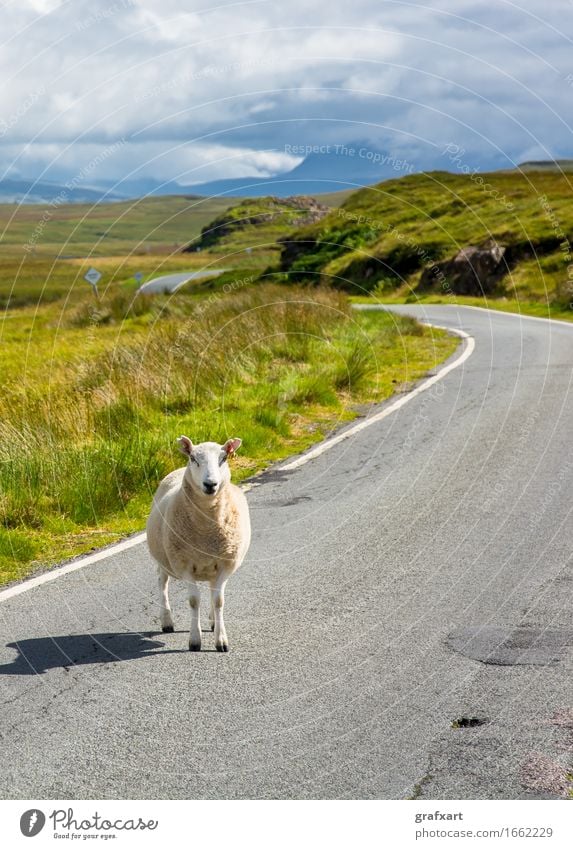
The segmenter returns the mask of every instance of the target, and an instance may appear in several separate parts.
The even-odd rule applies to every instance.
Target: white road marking
[[[573,321],[570,321],[562,319],[548,318],[501,310],[473,305],[460,304],[428,303],[429,304],[421,303],[411,305],[422,309],[426,306],[433,307],[444,307],[456,310],[464,309],[468,309],[521,319],[539,321],[547,324],[558,323],[573,328]],[[376,311],[387,310],[391,312],[390,306],[410,306],[406,304],[367,304],[357,303],[351,305],[355,309],[369,311]],[[438,326],[425,322],[430,326]],[[444,329],[451,330],[451,328],[445,328]]]
[[[474,350],[475,342],[473,338],[463,331],[431,324],[434,328],[447,330],[467,341],[461,355],[422,383],[417,388],[406,394],[377,414],[362,421],[338,435],[324,441],[313,449],[287,465],[279,466],[279,470],[284,471],[296,469],[325,452],[344,440],[385,418],[429,388],[467,360]],[[102,550],[78,559],[33,578],[24,581],[0,592],[0,603],[16,596],[97,562],[108,558],[144,542],[146,537],[145,533],[141,533],[126,540]],[[249,490],[254,484],[247,484],[244,489]]]
[[[569,321],[562,319],[554,319],[537,316],[532,316],[521,313],[517,313],[510,311],[506,311],[472,305],[439,304],[433,304],[430,306],[446,306],[455,309],[461,309],[459,308],[478,310],[483,312],[487,312],[505,316],[509,316],[521,319],[540,321],[546,323],[558,323],[573,328],[573,321]],[[420,304],[420,306],[424,306],[424,304]]]
[[[33,578],[28,579],[7,589],[0,592],[0,601],[4,601],[19,595],[24,592],[52,581],[62,576],[78,570],[99,561],[133,547],[144,541],[146,537],[145,533],[140,533],[135,536],[92,554],[85,556]]]

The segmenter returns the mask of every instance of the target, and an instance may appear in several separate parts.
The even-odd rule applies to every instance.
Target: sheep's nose
[[[217,482],[205,481],[203,485],[204,489],[207,494],[214,494],[215,491],[217,487]]]

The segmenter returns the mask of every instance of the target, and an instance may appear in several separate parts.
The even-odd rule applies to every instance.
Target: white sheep
[[[209,441],[195,446],[187,436],[178,438],[179,449],[188,457],[187,465],[174,471],[165,477],[158,487],[147,524],[147,540],[149,549],[159,568],[159,585],[161,597],[160,619],[163,632],[173,632],[174,626],[168,593],[169,577],[186,580],[190,583],[191,624],[189,650],[201,650],[200,597],[199,582],[209,582],[211,595],[210,625],[215,632],[215,643],[217,651],[228,652],[228,642],[223,619],[224,587],[229,577],[239,568],[249,547],[251,532],[248,505],[244,493],[230,482],[228,459],[242,445],[239,438],[230,439],[223,445]]]

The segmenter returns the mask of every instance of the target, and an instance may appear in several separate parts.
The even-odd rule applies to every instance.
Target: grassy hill
[[[518,165],[517,168],[522,171],[540,171],[563,172],[573,172],[573,159],[560,159],[558,160],[538,160],[526,161]]]
[[[505,248],[508,269],[495,294],[568,304],[573,300],[573,290],[567,268],[573,262],[569,243],[573,238],[573,183],[569,175],[551,171],[535,171],[524,173],[518,171],[475,175],[457,175],[439,172],[409,176],[358,191],[320,222],[300,229],[283,243],[282,268],[292,280],[318,281],[359,294],[375,291],[381,295],[403,296],[423,294],[419,281],[424,268],[453,257],[467,245],[483,245],[493,239]]]
[[[167,196],[142,198],[131,201],[94,204],[44,204],[30,205],[0,204],[0,256],[18,253],[26,249],[41,257],[114,256],[129,254],[168,253],[189,243],[200,235],[202,229],[232,206],[239,204],[242,200],[234,197]],[[349,196],[347,191],[321,196],[320,202],[331,207],[336,206]],[[263,199],[253,199],[255,204]]]
[[[27,248],[40,256],[101,256],[122,255],[127,253],[168,252],[186,243],[199,233],[206,224],[236,201],[227,198],[187,197],[172,197],[145,198],[122,202],[91,204],[0,205],[0,227],[2,234],[0,255]]]
[[[226,210],[202,229],[200,237],[192,242],[186,250],[190,252],[208,249],[216,249],[226,253],[272,247],[279,249],[278,239],[287,232],[322,219],[329,212],[329,207],[312,198],[306,197],[281,198],[270,196],[259,198],[247,198]]]

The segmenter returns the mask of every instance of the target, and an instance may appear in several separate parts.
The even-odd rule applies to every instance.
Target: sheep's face
[[[241,445],[241,440],[237,438],[230,439],[223,445],[213,442],[205,442],[195,446],[187,436],[181,436],[178,440],[180,451],[188,457],[188,463],[187,474],[195,490],[207,497],[214,497],[226,483],[230,482],[230,469],[227,461]]]

